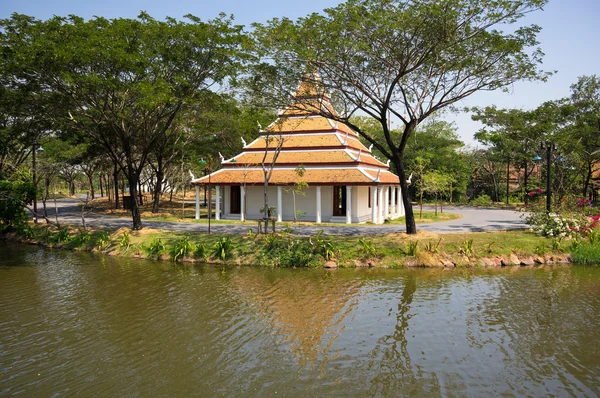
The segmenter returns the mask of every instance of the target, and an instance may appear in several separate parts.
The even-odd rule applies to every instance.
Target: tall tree
[[[433,114],[479,91],[500,89],[522,79],[535,80],[547,78],[547,74],[537,69],[543,55],[535,38],[540,28],[534,25],[517,28],[508,33],[502,31],[501,26],[513,24],[530,12],[540,9],[548,0],[435,0],[427,1],[405,0],[350,0],[336,7],[325,10],[325,15],[313,14],[294,22],[288,19],[276,19],[263,26],[256,25],[256,35],[269,62],[264,63],[250,82],[252,88],[261,89],[263,98],[281,98],[280,93],[291,94],[292,80],[298,80],[302,75],[331,92],[341,114],[336,114],[323,107],[316,109],[321,114],[350,125],[394,164],[399,176],[406,213],[406,229],[408,233],[417,233],[406,180],[405,153],[409,140],[417,126]],[[383,144],[351,122],[351,117],[357,114],[367,114],[381,125],[385,140]],[[397,138],[391,133],[390,118],[401,124],[400,134]],[[268,81],[285,82],[284,87],[276,87]]]
[[[241,27],[232,25],[232,21],[224,16],[205,22],[189,14],[186,23],[169,18],[159,22],[143,12],[137,19],[106,19],[97,17],[88,21],[72,16],[68,18],[55,17],[47,21],[40,21],[20,15],[0,21],[0,27],[5,33],[2,38],[11,56],[22,61],[24,83],[35,81],[42,87],[59,93],[70,101],[71,108],[70,119],[74,127],[86,132],[97,144],[101,145],[126,177],[131,197],[133,228],[138,230],[142,226],[137,198],[138,180],[152,149],[158,140],[171,133],[173,123],[177,116],[197,100],[199,95],[216,84],[222,83],[238,71],[239,63],[244,54],[243,47],[246,39]]]

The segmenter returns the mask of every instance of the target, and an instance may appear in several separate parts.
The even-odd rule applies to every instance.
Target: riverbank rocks
[[[523,257],[519,260],[521,260],[520,265],[523,266],[533,266],[535,263],[533,257]]]
[[[521,263],[521,261],[517,255],[513,253],[511,253],[509,257],[509,261],[510,261],[509,265],[520,265]]]
[[[336,262],[332,261],[327,261],[327,262],[323,264],[323,267],[327,269],[333,269],[338,268],[338,266]]]

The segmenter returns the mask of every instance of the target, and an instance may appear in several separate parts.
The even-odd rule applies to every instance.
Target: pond
[[[189,266],[44,249],[0,242],[0,395],[51,396],[77,395],[118,396],[435,396],[595,396],[600,394],[600,267],[552,267],[481,270],[326,270],[227,268]]]

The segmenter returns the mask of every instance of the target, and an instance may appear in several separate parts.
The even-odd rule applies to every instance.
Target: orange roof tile
[[[343,150],[334,150],[332,151],[281,151],[276,161],[276,165],[295,164],[338,164],[343,163],[358,164],[360,163],[374,165],[387,168],[387,166],[366,153],[361,154],[360,160],[356,160],[358,153],[352,153],[353,157]],[[233,167],[244,164],[252,164],[256,165],[262,163],[264,156],[264,152],[245,152],[234,159],[235,161],[224,163],[224,167]],[[265,159],[265,163],[270,163],[274,155],[274,151],[269,151]]]
[[[283,149],[296,148],[300,147],[304,148],[317,147],[342,147],[338,138],[333,134],[311,135],[301,135],[285,136],[284,138]],[[245,149],[254,149],[265,150],[265,140],[264,136],[258,139],[254,142],[248,145]],[[269,148],[275,148],[278,143],[273,140],[269,142]]]
[[[334,129],[331,123],[324,117],[300,117],[288,118],[282,117],[284,118],[279,118],[266,129],[267,131],[277,133],[282,133],[300,131],[330,131]]]
[[[329,184],[337,184],[374,185],[374,181],[357,168],[339,168],[327,170],[317,169],[306,169],[303,177],[298,177],[297,173],[292,169],[274,169],[269,184],[274,185],[289,185],[294,184],[298,181],[304,181],[310,185]],[[244,183],[250,185],[264,183],[264,177],[262,169],[245,170],[241,169],[221,169],[210,176],[210,183],[218,185],[240,184]],[[382,171],[380,177],[381,182],[392,184],[399,184],[399,179],[391,173]],[[206,176],[193,182],[193,184],[207,184],[209,178]],[[385,177],[386,181],[382,181]]]

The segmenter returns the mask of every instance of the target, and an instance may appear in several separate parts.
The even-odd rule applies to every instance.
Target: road
[[[417,229],[437,233],[484,232],[506,230],[523,229],[528,228],[520,216],[524,213],[510,210],[487,208],[457,207],[450,206],[444,208],[444,211],[461,215],[460,219],[450,221],[416,225]],[[305,236],[314,235],[321,229],[328,235],[374,235],[406,231],[404,225],[388,225],[370,226],[355,224],[348,226],[344,224],[339,226],[297,226],[293,228],[295,234]],[[68,198],[57,200],[59,219],[59,223],[81,225],[81,199]],[[207,232],[209,226],[205,223],[173,222],[142,220],[144,227],[167,230],[197,232]],[[131,227],[131,219],[122,217],[92,213],[85,215],[86,222],[89,226],[118,228],[125,227]],[[215,233],[232,234],[247,233],[251,227],[255,233],[258,227],[255,222],[249,221],[245,224],[211,224],[211,231]],[[54,202],[48,202],[49,219],[54,220]],[[277,230],[282,230],[284,227],[278,225]]]

